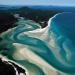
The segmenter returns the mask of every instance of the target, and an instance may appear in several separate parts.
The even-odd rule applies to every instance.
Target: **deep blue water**
[[[73,6],[27,6],[33,9],[37,10],[41,9],[39,10],[50,10],[63,11],[75,11],[75,7]]]
[[[24,7],[28,7],[34,10],[49,10],[62,11],[75,11],[75,6],[51,6],[53,5],[48,6],[44,6],[38,5],[39,6],[34,5],[36,6],[32,5],[31,6],[29,5],[24,5],[26,6],[22,5],[16,5],[18,6],[14,5],[0,5],[0,10],[15,9],[18,9]]]
[[[58,33],[60,33],[66,37],[67,37],[75,43],[75,13],[71,12],[73,13],[69,12],[67,13],[63,13],[56,16],[52,19],[51,25],[52,29]],[[59,30],[59,32],[56,31]]]

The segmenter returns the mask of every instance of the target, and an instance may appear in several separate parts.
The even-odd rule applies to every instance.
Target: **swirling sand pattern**
[[[59,24],[63,23],[62,25],[61,26],[64,24],[65,25],[68,21],[68,20],[64,23],[63,18],[63,17],[67,18],[65,17],[74,17],[75,19],[75,15],[72,14],[74,13],[61,13],[63,14],[58,14],[54,16],[54,17],[49,20],[48,25],[48,26],[42,29],[41,28],[38,24],[33,22],[34,21],[28,20],[21,20],[17,23],[18,25],[18,26],[14,28],[9,30],[9,31],[2,34],[3,38],[7,40],[8,41],[9,41],[8,45],[7,46],[9,50],[7,53],[7,57],[12,60],[26,68],[29,74],[30,75],[58,75],[58,73],[61,71],[72,75],[72,74],[74,75],[75,71],[75,66],[74,64],[75,62],[74,55],[75,57],[74,50],[75,49],[71,40],[72,39],[70,39],[66,36],[65,35],[65,34],[68,35],[65,33],[64,35],[62,30],[65,28],[67,28],[67,26],[60,30],[60,26],[58,28],[58,24]],[[69,18],[70,19],[69,21],[74,21]],[[69,26],[70,26],[69,22],[68,25]],[[61,23],[58,22],[60,21]],[[68,15],[72,15],[70,16]],[[65,32],[65,30],[63,31]],[[59,72],[57,71],[59,70]],[[68,34],[69,36],[69,33]]]

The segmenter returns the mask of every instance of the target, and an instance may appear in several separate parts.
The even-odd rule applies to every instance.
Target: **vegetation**
[[[9,8],[2,9],[4,8],[0,8],[0,33],[7,30],[8,29],[12,27],[14,27],[14,25],[13,24],[17,21],[15,17],[12,15],[17,14],[21,15],[20,16],[25,18],[26,19],[34,20],[34,21],[38,23],[43,27],[45,27],[47,24],[47,22],[49,19],[50,18],[56,14],[57,13],[59,13],[59,11],[48,10],[44,10],[38,9],[37,10],[27,7],[22,7],[18,8],[16,7],[14,8],[10,7],[12,8],[7,9]]]

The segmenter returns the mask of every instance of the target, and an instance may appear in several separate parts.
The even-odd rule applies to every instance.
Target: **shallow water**
[[[75,14],[73,13],[61,13],[63,14],[58,14],[54,16],[54,17],[49,20],[48,25],[48,26],[42,29],[39,24],[34,22],[30,20],[19,20],[19,22],[17,22],[18,26],[12,29],[10,29],[6,32],[3,33],[2,36],[7,43],[6,46],[8,49],[8,51],[6,52],[1,52],[2,55],[6,55],[7,58],[14,61],[15,62],[21,65],[26,69],[29,74],[30,75],[75,75],[75,50],[74,52],[75,48],[74,43],[75,39],[74,38],[75,34],[74,32],[75,24],[74,26]]]

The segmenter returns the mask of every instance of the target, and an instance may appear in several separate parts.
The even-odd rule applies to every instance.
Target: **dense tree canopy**
[[[0,13],[0,32],[1,34],[4,30],[5,31],[10,28],[14,26],[14,24],[17,20],[12,14],[8,13]]]

